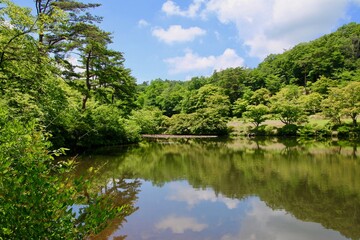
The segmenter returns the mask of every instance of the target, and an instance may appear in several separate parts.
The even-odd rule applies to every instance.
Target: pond
[[[109,148],[79,157],[78,174],[86,175],[88,168],[98,169],[92,175],[93,185],[120,190],[128,204],[134,204],[137,210],[123,221],[115,221],[96,238],[101,239],[221,239],[225,240],[240,239],[337,239],[360,239],[360,160],[356,143],[342,142],[309,142],[292,139],[288,140],[270,139],[257,140],[249,139],[225,140],[168,139],[142,142],[140,145],[123,148]]]

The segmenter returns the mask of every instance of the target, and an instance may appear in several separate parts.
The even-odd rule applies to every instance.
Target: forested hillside
[[[0,7],[0,216],[0,239],[44,238],[48,239],[67,238],[82,238],[100,231],[107,217],[112,217],[133,211],[130,205],[119,206],[107,203],[104,197],[97,194],[90,196],[82,183],[61,184],[56,173],[63,173],[71,169],[72,163],[55,163],[54,158],[68,148],[75,150],[99,146],[133,143],[140,141],[141,134],[161,133],[182,134],[208,134],[227,135],[230,131],[227,123],[233,116],[255,123],[250,133],[266,135],[330,135],[332,131],[337,131],[339,136],[350,137],[360,136],[357,118],[360,113],[360,24],[353,23],[343,26],[335,32],[308,43],[300,44],[282,54],[268,56],[257,68],[251,69],[240,67],[215,72],[209,77],[195,77],[188,81],[155,80],[136,85],[136,80],[125,66],[123,53],[110,48],[113,36],[100,28],[102,18],[90,12],[100,4],[91,4],[68,0],[34,0],[34,9],[20,7],[7,0],[0,0]],[[330,124],[320,128],[306,124],[308,118],[313,115],[319,115],[331,120]],[[82,216],[75,219],[68,207],[80,202],[89,206]],[[263,124],[266,119],[279,119],[286,125],[278,129]],[[97,209],[108,205],[108,211]],[[86,193],[84,198],[79,197],[80,192]],[[24,223],[18,226],[13,223]]]
[[[240,67],[227,69],[214,73],[209,77],[195,77],[185,82],[171,81],[158,79],[138,86],[139,96],[137,102],[141,106],[152,110],[159,109],[169,118],[164,121],[164,125],[169,133],[197,134],[226,134],[226,121],[232,117],[242,118],[254,123],[255,128],[252,133],[264,135],[295,135],[300,133],[308,135],[318,134],[330,135],[332,130],[338,130],[341,137],[357,132],[357,118],[360,112],[360,24],[351,23],[340,28],[335,32],[310,42],[300,44],[282,54],[270,55],[255,69],[251,69]],[[323,118],[331,120],[326,128],[316,129],[316,126],[304,125],[312,115],[318,115]],[[274,129],[261,124],[268,119],[278,119],[286,125],[283,129]],[[351,120],[351,124],[344,124],[346,119]]]

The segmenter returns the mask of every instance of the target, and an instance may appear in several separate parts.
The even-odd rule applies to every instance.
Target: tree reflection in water
[[[306,222],[317,222],[326,228],[335,230],[348,238],[360,239],[360,165],[356,143],[336,142],[325,142],[325,143],[291,140],[264,139],[260,141],[243,139],[230,141],[216,141],[192,140],[145,142],[138,146],[122,150],[109,150],[110,154],[85,156],[80,165],[84,168],[106,165],[96,173],[94,179],[99,182],[114,182],[113,176],[123,176],[130,173],[129,178],[149,181],[156,186],[162,186],[167,183],[185,179],[194,189],[202,189],[211,188],[216,194],[232,199],[242,200],[250,196],[257,196],[274,210],[284,210],[297,218]],[[117,227],[115,223],[108,231],[113,232]],[[109,189],[118,189],[113,186]]]

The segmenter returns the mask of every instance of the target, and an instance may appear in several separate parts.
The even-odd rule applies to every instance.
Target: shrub
[[[102,105],[93,109],[90,109],[82,115],[81,119],[72,131],[75,138],[76,145],[79,146],[88,148],[92,146],[104,146],[124,144],[136,142],[140,140],[140,128],[135,121],[127,120],[122,117],[122,112],[116,107],[108,105]]]
[[[61,170],[52,165],[52,157],[46,153],[50,143],[44,140],[44,134],[34,131],[35,125],[32,123],[24,127],[19,121],[12,121],[1,127],[0,135],[0,170],[1,174],[0,179],[0,239],[74,239],[76,235],[74,224],[74,219],[70,210],[67,208],[73,204],[73,189],[61,187],[62,184],[53,173]]]
[[[298,134],[297,132],[299,128],[297,125],[293,124],[288,124],[284,126],[283,127],[278,129],[278,135],[283,136],[297,136]]]
[[[316,124],[306,124],[302,127],[298,129],[300,130],[298,132],[300,136],[307,137],[326,137],[331,136],[331,130],[328,126],[324,126],[322,127]]]
[[[147,109],[143,109],[135,111],[132,111],[130,119],[134,121],[140,128],[140,133],[145,134],[154,134],[161,133],[164,131],[163,126],[163,124],[166,118],[158,108],[151,108]]]
[[[187,134],[208,135],[226,135],[230,132],[227,126],[225,118],[219,116],[210,111],[208,111],[205,109],[200,109],[194,113],[188,114],[181,114],[173,115],[167,122],[168,128],[166,132],[170,134]]]

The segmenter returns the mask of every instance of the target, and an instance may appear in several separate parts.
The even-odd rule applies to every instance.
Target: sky
[[[110,48],[124,53],[126,67],[132,69],[132,75],[136,78],[138,83],[149,81],[159,78],[173,80],[188,80],[195,76],[210,76],[213,72],[232,67],[244,67],[251,68],[255,67],[268,55],[274,53],[281,53],[301,42],[307,42],[334,31],[339,27],[350,22],[360,23],[360,0],[101,0],[83,0],[83,2],[102,3],[101,7],[96,9],[91,13],[104,17],[101,28],[113,34],[113,43]],[[33,0],[12,0],[17,4],[23,6],[33,6]]]

